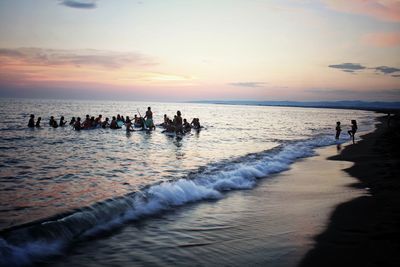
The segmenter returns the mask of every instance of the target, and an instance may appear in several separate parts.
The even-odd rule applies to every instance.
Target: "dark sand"
[[[349,161],[356,163],[351,167],[344,170],[360,181],[352,186],[366,188],[370,191],[370,195],[361,196],[338,206],[332,215],[327,229],[321,234],[316,237],[316,245],[301,262],[300,266],[400,266],[400,156],[400,127],[397,115],[396,119],[392,119],[388,128],[386,117],[380,118],[380,122],[377,126],[377,130],[372,133],[363,136],[363,140],[353,145],[347,146],[340,155],[332,157],[329,159]]]

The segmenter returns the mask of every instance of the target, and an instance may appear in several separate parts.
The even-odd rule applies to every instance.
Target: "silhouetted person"
[[[40,126],[41,118],[42,117],[38,117],[38,119],[37,119],[35,127],[39,127],[38,128],[42,126]]]
[[[134,129],[132,127],[132,122],[129,118],[129,116],[127,116],[125,122],[126,130],[127,132],[134,131]]]
[[[335,139],[338,140],[341,132],[341,124],[339,120],[336,124],[336,134]]]
[[[199,118],[193,118],[192,122],[191,123],[192,127],[195,129],[200,129],[201,127],[200,123]]]
[[[355,142],[355,134],[357,130],[358,129],[356,120],[351,120],[352,127],[351,130],[348,131],[349,134],[353,141],[353,145]]]
[[[35,127],[34,116],[32,113],[30,116],[30,118],[28,123],[28,127],[32,128]]]
[[[82,124],[81,127],[85,129],[90,129],[91,127],[90,115],[87,114],[85,118],[85,120]]]
[[[76,119],[75,121],[75,117],[72,117],[71,121],[70,121],[69,125],[74,126]]]
[[[191,130],[191,126],[187,121],[186,119],[183,119],[183,129],[185,133],[188,132],[192,131]]]
[[[53,119],[51,127],[56,128],[60,127],[59,126],[56,120]]]
[[[49,126],[52,127],[53,127],[55,120],[54,121],[54,116],[51,116],[49,122]]]
[[[155,130],[155,126],[153,122],[153,114],[151,110],[151,106],[150,108],[149,106],[144,117],[145,121],[145,124],[150,130],[154,128]]]
[[[106,128],[110,126],[109,123],[109,118],[108,117],[104,120],[106,121],[103,121],[101,125],[103,127],[101,128]]]
[[[95,118],[93,115],[90,119],[90,128],[95,128],[96,127]]]
[[[81,130],[82,127],[81,122],[81,118],[79,117],[77,117],[77,119],[74,123],[74,129],[78,131]]]
[[[61,127],[66,125],[66,120],[65,122],[64,116],[61,116],[59,124],[60,127],[61,125]]]
[[[102,116],[100,113],[97,118],[95,120],[95,125],[98,126],[96,125],[101,125],[102,123],[101,119],[102,121]]]
[[[118,126],[116,117],[114,116],[113,115],[112,120],[110,124],[110,129],[117,129],[122,128]]]
[[[176,117],[174,119],[174,124],[176,133],[181,133],[182,135],[183,131],[183,123],[181,115],[181,113],[178,109]]]

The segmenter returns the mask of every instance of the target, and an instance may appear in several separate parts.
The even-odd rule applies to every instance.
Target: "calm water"
[[[23,263],[29,263],[31,259],[53,254],[69,243],[84,236],[92,236],[119,226],[127,221],[136,220],[188,203],[202,200],[224,198],[224,191],[254,188],[258,179],[286,170],[297,159],[313,155],[316,147],[334,145],[335,121],[342,121],[342,134],[340,142],[348,141],[347,131],[351,119],[357,119],[360,132],[373,129],[375,115],[367,111],[299,108],[214,105],[205,104],[169,103],[24,100],[1,99],[0,106],[0,228],[4,229],[35,221],[35,223],[4,232],[0,242],[1,255],[13,262],[13,257],[18,254]],[[58,119],[62,114],[68,121],[72,116],[97,115],[102,114],[103,118],[119,114],[132,117],[139,110],[143,114],[147,106],[152,107],[156,123],[161,123],[165,113],[171,117],[178,109],[189,121],[194,117],[199,117],[204,129],[187,135],[180,139],[163,135],[160,128],[151,133],[141,132],[127,133],[123,130],[97,129],[76,132],[69,126],[55,129],[48,127],[48,119],[52,115]],[[39,130],[26,128],[31,113],[42,117],[42,126]],[[47,245],[45,254],[40,248],[43,244]],[[49,216],[58,219],[50,221]]]

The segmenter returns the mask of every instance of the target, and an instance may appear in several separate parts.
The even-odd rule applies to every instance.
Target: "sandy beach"
[[[364,195],[339,205],[332,214],[329,224],[326,230],[316,237],[316,246],[308,253],[299,266],[399,266],[400,262],[400,209],[399,151],[399,126],[398,116],[390,120],[390,126],[387,122],[387,117],[380,117],[376,131],[363,136],[362,140],[353,145],[349,145],[339,155],[329,158],[333,160],[354,162],[353,166],[344,170],[359,181],[351,186],[358,188],[363,188],[369,191],[369,195]]]

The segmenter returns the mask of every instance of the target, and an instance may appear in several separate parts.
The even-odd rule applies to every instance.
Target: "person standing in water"
[[[341,132],[341,124],[339,120],[336,124],[336,134],[335,139],[338,140]]]
[[[104,129],[110,126],[109,123],[109,118],[108,117],[104,120],[106,121],[103,121],[101,125],[103,129]]]
[[[118,126],[116,117],[114,116],[113,115],[110,125],[110,129],[117,129],[122,128]]]
[[[53,127],[55,121],[54,116],[51,116],[49,122],[49,126],[52,127]]]
[[[175,116],[174,121],[175,129],[176,133],[180,133],[183,134],[183,123],[181,115],[181,113],[178,109],[176,117]]]
[[[35,127],[34,116],[34,114],[31,114],[30,117],[28,124],[28,127],[31,128]]]
[[[40,128],[38,127],[42,127],[40,126],[41,118],[42,117],[38,117],[38,119],[37,119],[35,127]]]
[[[357,130],[358,129],[356,120],[351,120],[352,127],[351,130],[348,131],[348,134],[350,135],[350,139],[351,137],[353,141],[353,145],[355,142],[355,134]]]
[[[153,121],[153,114],[151,110],[151,107],[148,107],[148,110],[146,111],[145,118],[144,116],[146,126],[151,130],[154,128],[155,130],[155,127]]]
[[[102,125],[102,116],[100,113],[97,118],[95,120],[95,126]]]
[[[129,117],[130,116],[127,116],[125,121],[125,125],[126,129],[127,132],[134,131],[134,129],[132,127],[132,122]]]
[[[78,131],[81,130],[82,127],[81,122],[81,118],[79,117],[77,117],[76,121],[74,123],[74,129]]]
[[[191,130],[191,126],[187,121],[186,119],[183,119],[183,129],[185,133],[190,132]]]
[[[65,126],[67,122],[65,121],[64,116],[61,116],[59,123],[59,126],[63,127],[64,126]]]
[[[70,121],[69,125],[74,126],[76,119],[75,121],[75,117],[72,117],[71,121]]]

